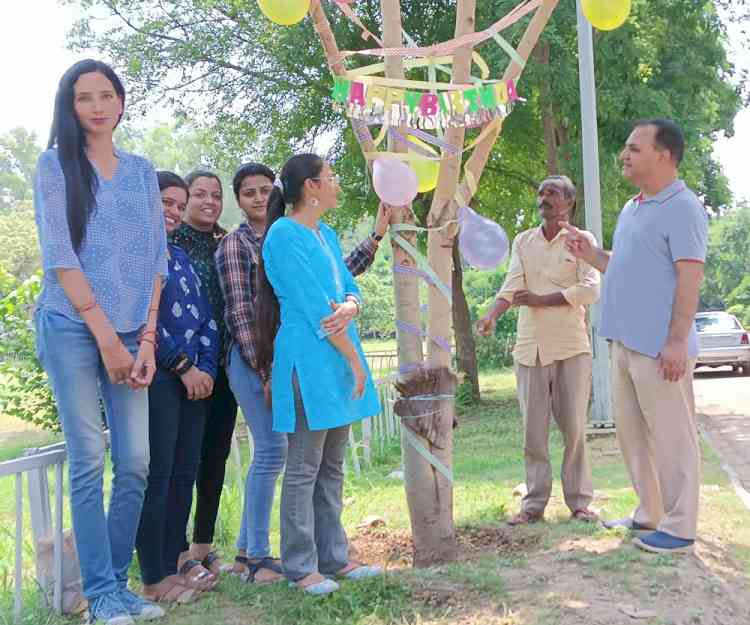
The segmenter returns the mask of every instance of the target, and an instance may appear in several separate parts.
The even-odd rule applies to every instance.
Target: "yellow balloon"
[[[310,0],[258,0],[259,7],[266,17],[277,24],[284,25],[292,25],[298,23],[307,15],[310,5]]]
[[[632,0],[582,0],[582,9],[585,16],[594,27],[600,30],[606,31],[613,30],[623,25],[630,15]]]
[[[418,191],[422,193],[431,191],[437,186],[440,167],[440,162],[426,159],[417,160],[408,162],[417,174],[418,184]],[[437,152],[429,145],[413,136],[409,135],[408,140],[426,150],[437,156]]]

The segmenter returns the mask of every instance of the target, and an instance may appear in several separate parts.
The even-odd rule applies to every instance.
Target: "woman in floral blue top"
[[[177,570],[179,555],[187,551],[186,529],[192,504],[192,497],[200,456],[204,427],[217,370],[219,334],[205,291],[188,255],[178,246],[168,243],[168,278],[163,288],[157,325],[158,347],[156,354],[158,368],[149,392],[150,472],[136,544],[144,587],[144,596],[153,601],[185,603],[216,584],[216,578],[200,567],[198,562],[189,559]],[[158,177],[167,234],[178,228],[188,197],[188,185],[178,176],[170,172],[159,172]]]
[[[105,625],[133,625],[133,619],[159,618],[165,611],[127,590],[128,576],[148,472],[148,390],[154,375],[157,313],[163,278],[167,275],[166,239],[156,174],[149,161],[115,148],[113,134],[124,112],[125,89],[114,71],[101,61],[83,60],[73,65],[60,79],[48,149],[39,158],[34,183],[34,200],[44,276],[35,318],[38,355],[51,384],[66,442],[70,482],[71,513],[80,562],[83,591],[89,606],[89,622]],[[105,512],[103,484],[105,449],[100,400],[104,406],[110,434],[113,474],[110,504]]]

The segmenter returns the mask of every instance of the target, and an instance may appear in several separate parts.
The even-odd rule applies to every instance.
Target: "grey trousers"
[[[296,419],[295,432],[288,435],[288,454],[281,495],[281,554],[283,570],[288,579],[296,581],[316,572],[326,575],[334,574],[345,567],[349,560],[347,539],[341,520],[344,471],[343,464],[350,425],[319,431],[309,430],[295,375],[293,382],[295,399]]]
[[[549,428],[551,417],[555,419],[563,437],[564,451],[561,475],[565,501],[571,511],[587,508],[593,498],[592,477],[585,450],[585,440],[588,406],[591,388],[592,358],[590,354],[581,354],[564,360],[556,361],[546,366],[541,366],[537,358],[537,366],[529,367],[516,363],[517,390],[525,431],[525,442],[524,455],[528,493],[522,503],[522,510],[531,514],[538,514],[543,512],[550,497],[552,486],[552,477],[549,453]]]

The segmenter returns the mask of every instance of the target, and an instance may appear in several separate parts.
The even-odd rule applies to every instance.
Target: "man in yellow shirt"
[[[593,498],[591,474],[585,451],[585,434],[591,387],[592,355],[586,323],[586,306],[598,301],[601,279],[596,269],[573,256],[565,247],[565,233],[559,222],[568,222],[575,204],[576,190],[570,179],[564,176],[553,176],[543,181],[539,188],[537,202],[542,224],[517,235],[513,244],[509,269],[503,286],[490,310],[477,323],[477,332],[485,336],[493,334],[498,318],[512,306],[520,306],[516,344],[513,352],[519,402],[525,429],[525,461],[527,493],[523,500],[521,511],[507,522],[513,526],[541,521],[551,492],[552,478],[549,457],[549,417],[554,416],[564,440],[565,449],[561,475],[565,501],[576,520],[596,521],[596,514],[588,508]],[[593,235],[585,233],[594,242]]]

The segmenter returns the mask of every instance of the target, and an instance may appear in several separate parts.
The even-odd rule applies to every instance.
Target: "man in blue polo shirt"
[[[641,502],[632,517],[604,524],[608,527],[626,526],[640,535],[633,542],[644,550],[660,553],[692,552],[696,534],[700,478],[700,458],[693,390],[693,370],[699,346],[694,322],[707,247],[708,223],[706,211],[699,199],[677,176],[684,152],[684,137],[679,125],[668,119],[650,119],[637,122],[621,154],[623,176],[639,188],[641,193],[626,204],[618,219],[611,254],[593,246],[588,238],[570,226],[566,244],[570,252],[605,274],[603,284],[601,334],[611,342],[613,396],[618,438],[628,472]]]

